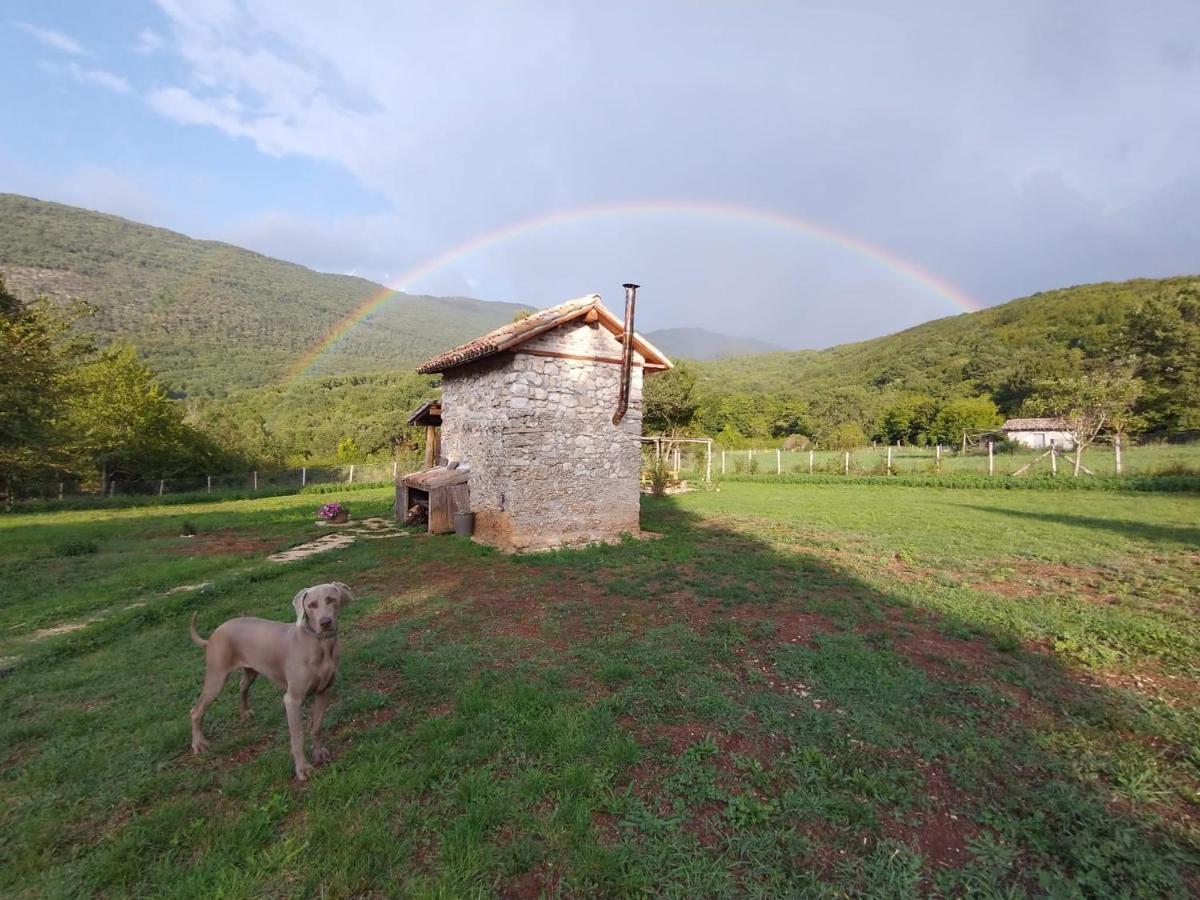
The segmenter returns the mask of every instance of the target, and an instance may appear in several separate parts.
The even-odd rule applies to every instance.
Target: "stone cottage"
[[[417,372],[442,374],[440,460],[468,471],[470,509],[475,513],[475,540],[510,550],[527,550],[618,539],[622,533],[639,533],[639,517],[643,375],[672,367],[669,359],[633,331],[627,412],[617,425],[613,421],[621,393],[624,322],[602,304],[599,296],[591,295],[543,310],[425,361]]]

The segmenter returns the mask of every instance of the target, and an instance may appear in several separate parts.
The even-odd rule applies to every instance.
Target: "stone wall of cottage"
[[[470,465],[471,504],[476,516],[476,539],[515,551],[615,539],[625,532],[638,533],[642,379],[641,356],[635,353],[628,412],[619,427],[610,422],[619,398],[621,344],[605,328],[576,321],[536,337],[513,352],[446,372],[443,385],[442,451],[446,458]],[[606,362],[572,357],[602,357]]]

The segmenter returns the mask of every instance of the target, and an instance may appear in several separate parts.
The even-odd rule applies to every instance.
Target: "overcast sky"
[[[413,291],[548,304],[596,290],[618,306],[622,281],[641,281],[640,327],[695,325],[805,348],[871,336],[960,311],[954,293],[983,305],[1078,282],[1200,272],[1200,2],[812,2],[400,3],[393,0],[168,0],[115,3],[7,0],[0,21],[0,189],[100,209],[203,237],[219,238],[323,270],[355,273]],[[521,224],[582,209],[534,228]]]

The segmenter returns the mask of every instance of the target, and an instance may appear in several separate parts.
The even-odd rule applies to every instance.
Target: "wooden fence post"
[[[1050,453],[1052,475],[1057,475],[1057,453],[1055,445],[1052,442]]]
[[[354,484],[354,465],[352,462],[350,465],[350,479],[345,483],[350,484]]]
[[[844,472],[847,476],[849,474],[850,452],[846,450],[844,461]]]
[[[393,480],[395,481],[398,476],[398,461],[394,459],[393,464]]]
[[[815,454],[813,450],[810,450],[809,457],[809,474],[812,475],[814,471],[814,456]]]
[[[302,467],[302,474],[301,487],[306,487],[306,471],[307,471],[306,467]]]
[[[781,462],[781,451],[778,447],[776,450],[777,464],[777,475],[782,475]]]
[[[1121,437],[1118,433],[1114,438],[1115,472],[1118,476],[1122,474],[1121,438]]]
[[[206,488],[207,486],[207,493],[211,493],[212,485],[212,476],[208,475],[206,479],[207,483]]]
[[[710,440],[706,442],[706,483],[711,483],[712,458],[712,442]]]
[[[993,441],[989,439],[988,444],[988,475],[992,476],[994,473]]]
[[[962,438],[962,452],[964,456],[966,454],[967,446],[967,434],[965,430],[964,430]]]
[[[256,491],[258,490],[258,479],[257,470],[253,470],[253,490]]]
[[[936,471],[940,475],[941,459],[941,452],[940,443],[935,445],[935,459],[936,461],[935,465]]]
[[[680,448],[677,442],[674,448],[674,469],[676,477],[678,477],[680,470]]]
[[[892,475],[892,447],[889,442],[887,447],[886,462],[886,475]]]
[[[164,491],[165,479],[160,479],[158,494],[159,496],[163,496]]]

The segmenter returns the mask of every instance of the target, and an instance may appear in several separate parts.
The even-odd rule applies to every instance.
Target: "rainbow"
[[[818,223],[777,211],[701,201],[654,200],[599,204],[541,214],[474,237],[409,269],[393,281],[397,286],[373,293],[348,313],[299,359],[285,376],[285,385],[305,374],[317,360],[353,328],[382,306],[405,292],[410,285],[481,250],[521,237],[564,225],[605,218],[651,215],[678,214],[775,227],[829,243],[871,260],[904,279],[948,300],[966,313],[976,311],[982,307],[964,292],[943,278],[885,248]]]

